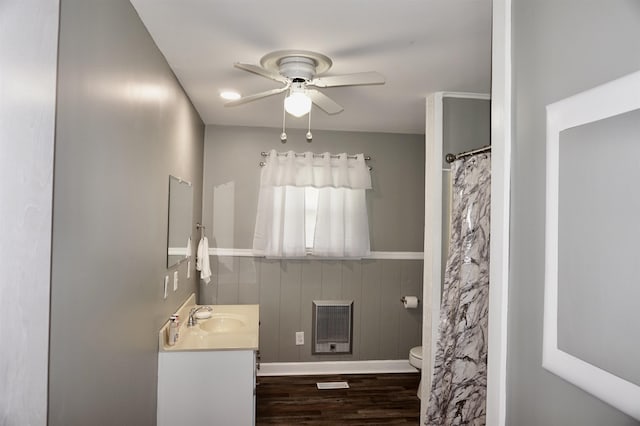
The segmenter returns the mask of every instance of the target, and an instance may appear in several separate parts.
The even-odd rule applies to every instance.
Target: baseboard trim
[[[258,376],[277,376],[300,375],[319,375],[342,374],[372,374],[395,373],[404,373],[417,372],[417,370],[409,364],[408,360],[373,360],[369,361],[340,361],[318,362],[261,363],[260,368],[257,373]]]

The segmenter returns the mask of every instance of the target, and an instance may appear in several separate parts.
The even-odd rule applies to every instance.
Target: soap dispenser
[[[169,346],[173,346],[177,343],[179,336],[179,315],[171,315],[168,327],[167,328],[167,339]]]

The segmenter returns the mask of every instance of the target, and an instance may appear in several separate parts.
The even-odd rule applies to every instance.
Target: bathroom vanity
[[[172,426],[182,424],[216,424],[228,426],[243,426],[255,424],[256,355],[258,348],[259,322],[259,305],[211,305],[212,310],[210,318],[196,320],[197,324],[191,327],[187,326],[190,310],[195,307],[195,295],[191,295],[177,313],[180,318],[180,335],[177,345],[171,346],[167,345],[166,330],[168,323],[159,331],[157,425],[162,426]]]

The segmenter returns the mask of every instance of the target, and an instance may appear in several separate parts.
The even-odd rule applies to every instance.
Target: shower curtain
[[[455,161],[452,166],[453,197],[450,246],[445,273],[440,315],[439,336],[437,343],[432,384],[425,425],[449,426],[454,425],[484,425],[486,408],[488,296],[489,285],[490,193],[490,154],[484,153]]]

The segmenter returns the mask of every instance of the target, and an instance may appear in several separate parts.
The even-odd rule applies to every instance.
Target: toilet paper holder
[[[400,299],[401,303],[403,303],[403,305],[406,301],[406,297],[404,296]],[[420,300],[419,298],[418,298],[416,298],[419,304]]]

